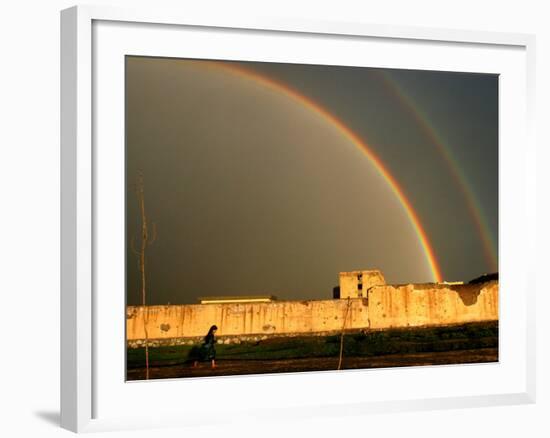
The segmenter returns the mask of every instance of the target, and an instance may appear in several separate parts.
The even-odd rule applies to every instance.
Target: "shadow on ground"
[[[57,411],[38,411],[34,412],[35,416],[39,418],[45,422],[55,426],[59,426],[60,424],[60,413]]]

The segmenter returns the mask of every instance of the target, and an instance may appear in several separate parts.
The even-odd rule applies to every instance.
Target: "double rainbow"
[[[414,118],[417,124],[435,147],[443,158],[456,184],[465,200],[465,203],[472,218],[482,242],[486,260],[493,271],[498,270],[498,261],[496,249],[496,243],[489,226],[486,217],[481,213],[483,209],[478,199],[475,194],[473,187],[464,173],[463,167],[458,164],[458,160],[454,156],[450,145],[432,124],[429,117],[415,102],[398,83],[388,74],[383,71],[379,71],[380,76],[384,85],[389,92],[396,97],[401,104]]]

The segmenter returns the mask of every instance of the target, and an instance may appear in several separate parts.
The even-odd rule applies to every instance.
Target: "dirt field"
[[[150,368],[150,379],[216,376],[292,372],[336,370],[338,365],[338,357],[312,358],[269,360],[217,360],[217,368],[211,370],[210,363],[201,363],[196,369],[189,364],[180,364],[154,367]],[[352,369],[378,368],[431,365],[477,363],[494,362],[498,361],[498,348],[479,348],[471,350],[381,355],[373,357],[344,357],[342,369]],[[145,368],[134,368],[128,370],[127,380],[143,380],[145,376]]]

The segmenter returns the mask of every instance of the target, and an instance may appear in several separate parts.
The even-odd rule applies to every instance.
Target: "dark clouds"
[[[139,170],[144,171],[147,213],[158,227],[158,239],[148,252],[149,303],[196,303],[196,296],[234,294],[275,294],[283,298],[329,298],[339,270],[375,267],[382,269],[390,282],[430,281],[424,256],[404,212],[364,154],[316,115],[259,84],[223,72],[190,65],[188,61],[128,57],[127,70],[127,238],[137,235],[139,218],[131,186]],[[283,82],[326,107],[369,143],[399,182],[422,220],[446,279],[468,279],[490,270],[475,225],[467,210],[464,198],[441,156],[408,110],[384,84],[378,71],[359,68],[243,63],[246,68]],[[430,122],[445,136],[479,197],[493,230],[498,226],[497,78],[492,76],[396,71],[389,74],[430,117]],[[128,249],[128,303],[137,303],[139,280],[135,255]]]

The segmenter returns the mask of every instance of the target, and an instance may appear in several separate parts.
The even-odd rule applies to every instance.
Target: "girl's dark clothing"
[[[214,345],[216,341],[213,333],[209,333],[204,339],[204,344],[201,346],[199,354],[199,359],[203,361],[210,360],[214,360],[216,356],[215,346]]]

